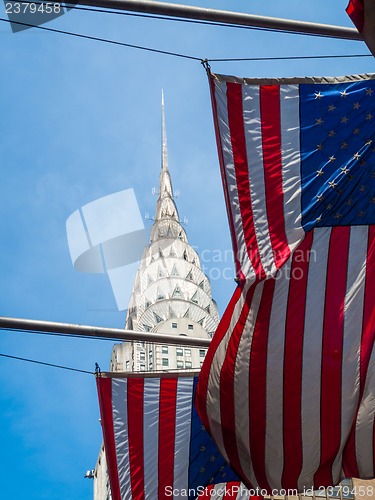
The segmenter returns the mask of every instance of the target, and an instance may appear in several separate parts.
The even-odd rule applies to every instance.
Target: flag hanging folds
[[[349,0],[349,3],[346,9],[347,13],[358,30],[362,34],[365,41],[374,56],[375,56],[375,0]]]
[[[218,451],[216,446],[202,425],[193,404],[193,399],[197,377],[190,374],[167,374],[150,376],[137,374],[101,373],[97,380],[103,435],[112,495],[112,500],[135,500],[194,499],[210,484],[221,483],[225,481],[238,481],[238,477],[234,474]]]
[[[375,223],[375,80],[373,75],[336,78],[253,80],[211,75],[211,91],[222,176],[239,284],[218,327],[202,367],[196,394],[196,403],[201,419],[232,468],[248,488],[259,487],[274,495],[282,489],[304,490],[337,484],[344,477],[374,478],[375,355],[373,351],[375,331]]]

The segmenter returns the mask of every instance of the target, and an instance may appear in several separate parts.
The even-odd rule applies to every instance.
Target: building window
[[[186,369],[187,368],[191,368],[192,366],[192,365],[191,361],[186,361],[185,364]]]
[[[193,330],[194,328],[192,324],[188,324],[188,328],[189,330]]]
[[[176,355],[179,356],[183,356],[183,349],[181,348],[176,348]]]
[[[177,368],[183,368],[183,362],[181,360],[177,360]]]
[[[185,356],[187,357],[191,357],[191,349],[185,349]]]
[[[204,358],[206,354],[206,350],[202,349],[200,349],[199,352],[199,356]]]
[[[203,365],[203,361],[200,362],[200,367],[204,366]]]
[[[177,328],[177,323],[172,323],[172,328],[175,328],[173,329]]]
[[[140,364],[140,369],[141,371],[145,371],[145,364],[143,363]]]
[[[128,370],[130,366],[130,362],[128,359],[126,362],[126,369]]]
[[[168,346],[162,346],[162,353],[164,354],[168,354]]]
[[[145,357],[145,352],[140,352],[139,355],[141,361],[145,361],[146,355]]]
[[[162,365],[165,366],[169,366],[169,362],[168,358],[162,358]]]

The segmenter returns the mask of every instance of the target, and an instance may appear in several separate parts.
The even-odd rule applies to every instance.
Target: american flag
[[[202,420],[223,455],[247,487],[259,487],[274,495],[284,489],[303,490],[338,484],[343,477],[374,478],[375,355],[373,351],[375,330],[375,225],[375,171],[374,153],[375,93],[375,76],[329,79],[252,80],[211,75],[211,88],[223,181],[240,285],[235,292],[215,334],[202,368],[197,389],[196,404]]]
[[[102,426],[111,488],[112,500],[134,500],[195,499],[207,485],[229,481],[239,481],[222,457],[212,439],[203,427],[193,404],[193,400],[197,377],[190,374],[167,374],[151,376],[136,374],[101,373],[97,380]]]

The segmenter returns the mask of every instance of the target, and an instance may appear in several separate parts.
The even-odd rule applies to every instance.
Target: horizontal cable
[[[94,372],[92,372],[85,370],[69,367],[64,366],[51,363],[44,362],[32,359],[15,356],[6,354],[0,353],[0,356],[6,358],[37,364],[66,370],[82,373],[93,375],[94,375]]]
[[[250,61],[265,61],[288,60],[300,60],[317,59],[340,58],[346,58],[369,57],[373,57],[372,54],[350,54],[346,55],[325,55],[303,56],[295,56],[263,57],[241,58],[219,58],[207,59],[208,62],[227,62]]]
[[[123,42],[86,35],[78,33],[55,29],[33,24],[20,22],[2,18],[0,18],[0,21],[23,26],[31,27],[42,30],[57,33],[85,39],[97,41],[125,47],[137,49],[161,54],[193,60],[200,61],[200,63],[203,59],[196,57],[173,52],[156,49],[148,47],[125,43]]]

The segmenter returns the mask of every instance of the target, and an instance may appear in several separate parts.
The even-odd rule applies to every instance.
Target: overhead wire
[[[37,360],[26,358],[0,353],[0,357],[2,357],[21,361],[26,362],[52,367],[66,370],[88,374],[92,375],[95,373],[90,371],[79,369],[51,363],[44,362]]]
[[[0,18],[0,21],[34,28],[42,30],[95,41],[146,51],[192,60],[198,61],[202,63],[206,61],[209,62],[226,62],[249,61],[266,61],[289,60],[300,60],[337,58],[373,57],[371,54],[355,54],[333,55],[294,56],[255,57],[247,58],[203,58],[185,54],[132,44],[89,35],[85,35],[81,33],[72,32],[29,23]]]
[[[38,360],[22,357],[1,353],[0,352],[0,357],[21,361],[35,364],[45,366],[76,372],[81,373],[92,375],[95,375],[97,372],[80,369],[52,363],[45,362]],[[190,369],[182,368],[172,368],[174,369],[159,371],[161,370],[154,370],[150,369],[139,372],[139,375],[143,374],[154,373],[159,373],[177,372],[196,371],[200,370],[200,368],[188,368]],[[133,374],[135,372],[129,372]],[[96,364],[97,368],[99,366]]]

